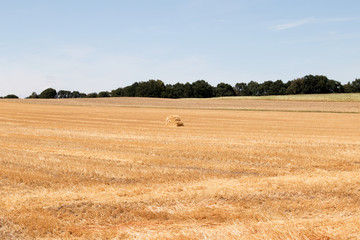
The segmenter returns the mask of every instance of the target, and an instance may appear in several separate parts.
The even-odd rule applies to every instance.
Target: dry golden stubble
[[[360,189],[358,177],[360,169],[359,149],[360,123],[358,114],[279,112],[250,112],[179,109],[175,110],[186,123],[186,128],[166,128],[163,121],[169,113],[169,109],[96,106],[62,106],[0,102],[0,209],[2,216],[1,234],[20,238],[95,239],[117,238],[122,239],[265,239],[357,239],[359,230],[358,206]]]

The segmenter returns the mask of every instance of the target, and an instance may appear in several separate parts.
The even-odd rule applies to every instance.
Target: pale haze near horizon
[[[358,12],[360,8],[360,1],[354,0],[333,1],[317,0],[225,0],[221,1],[203,0],[146,1],[100,0],[55,1],[41,0],[0,0],[0,80],[1,84],[0,95],[15,94],[21,97],[29,96],[33,91],[39,93],[46,88],[51,87],[57,90],[75,90],[86,93],[112,90],[129,85],[135,82],[158,78],[166,83],[189,82],[203,79],[215,86],[222,81],[234,85],[239,82],[278,80],[287,81],[310,74],[327,76],[344,84],[359,78],[360,54],[360,20]]]

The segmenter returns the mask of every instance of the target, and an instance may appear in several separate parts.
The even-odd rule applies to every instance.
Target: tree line
[[[166,84],[160,80],[150,80],[142,82],[136,82],[128,86],[108,91],[95,92],[86,94],[78,91],[73,91],[63,90],[57,91],[52,88],[46,89],[39,94],[34,92],[26,98],[93,98],[116,97],[145,97],[168,98],[205,98],[229,96],[256,96],[279,95],[308,94],[343,93],[360,93],[360,78],[343,85],[337,81],[329,79],[325,76],[321,75],[308,75],[284,83],[282,80],[272,81],[271,80],[260,83],[254,81],[237,83],[233,86],[226,83],[220,83],[214,87],[204,80],[198,80],[192,83],[186,83]],[[4,97],[6,98],[18,98],[12,94]]]

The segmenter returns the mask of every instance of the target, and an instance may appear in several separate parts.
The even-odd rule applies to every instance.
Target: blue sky
[[[344,83],[360,78],[360,19],[359,15],[360,1],[354,0],[175,0],[0,0],[0,96],[12,93],[22,97],[30,95],[33,91],[40,92],[49,86],[59,90],[76,90],[87,93],[96,91],[111,90],[131,84],[136,81],[146,81],[150,79],[162,79],[165,83],[190,82],[203,79],[214,85],[223,82],[234,84],[238,82],[277,80],[287,81],[310,74],[326,75],[330,78]]]

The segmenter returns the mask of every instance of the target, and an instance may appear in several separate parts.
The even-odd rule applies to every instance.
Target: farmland
[[[0,239],[211,239],[360,239],[360,153],[360,102],[354,102],[289,100],[277,101],[261,99],[182,99],[111,98],[105,99],[33,100],[0,100]],[[180,115],[185,127],[165,127],[166,116],[173,114]]]
[[[360,100],[360,94],[358,93],[335,93],[333,94],[308,94],[286,95],[282,95],[260,96],[254,96],[246,97],[248,96],[234,97],[228,97],[226,98],[239,99],[263,100],[268,100],[289,101],[313,101],[320,102],[318,101],[327,102],[359,102]]]

